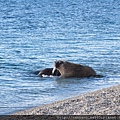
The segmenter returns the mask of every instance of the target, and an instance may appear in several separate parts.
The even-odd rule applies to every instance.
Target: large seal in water
[[[60,61],[55,61],[54,64],[54,68],[52,72],[53,73],[56,71],[53,71],[57,69],[60,73],[62,78],[63,77],[65,78],[72,77],[76,77],[80,78],[85,77],[97,76],[95,71],[90,67],[89,66],[85,66],[78,64],[73,63],[65,61],[64,61],[58,60]]]

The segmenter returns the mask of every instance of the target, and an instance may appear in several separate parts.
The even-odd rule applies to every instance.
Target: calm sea
[[[27,109],[32,107],[50,103],[56,101],[60,100],[84,93],[92,91],[114,85],[120,84],[120,0],[0,0],[0,115],[9,114],[21,110]],[[88,65],[94,68],[98,74],[104,75],[104,78],[88,78],[80,79],[76,78],[72,79],[63,79],[56,77],[48,77],[40,78],[32,72],[43,69],[47,67],[53,67],[53,62],[60,59],[65,60],[72,62],[77,63],[84,65]]]

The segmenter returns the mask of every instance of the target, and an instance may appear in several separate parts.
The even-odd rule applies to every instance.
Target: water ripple
[[[101,0],[97,1],[87,0],[73,0],[75,1],[69,0],[65,1],[61,0],[57,1],[41,0],[32,1],[30,0],[16,0],[18,1],[10,0],[11,1],[2,0],[0,3],[0,71],[1,69],[0,78],[0,89],[1,93],[0,96],[1,100],[0,105],[0,114],[7,114],[12,113],[15,111],[24,109],[40,105],[47,104],[59,100],[91,91],[114,85],[120,83],[120,77],[119,73],[120,69],[120,43],[119,45],[120,37],[120,6],[119,8],[120,2],[119,0]],[[63,79],[56,77],[49,77],[41,78],[33,74],[35,71],[43,69],[47,67],[53,67],[53,61],[59,59],[66,60],[77,63],[90,66],[94,68],[98,74],[104,75],[104,78],[89,78],[79,79],[75,78],[69,79]]]

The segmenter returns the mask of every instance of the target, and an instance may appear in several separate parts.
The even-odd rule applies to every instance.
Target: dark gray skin
[[[53,69],[54,68],[46,68],[42,70],[37,74],[42,77],[42,75],[46,75],[50,76],[51,75],[56,76],[60,76],[61,75],[59,71],[57,69],[53,72],[55,73],[52,73]]]
[[[72,63],[65,61],[58,60],[60,61],[55,61],[54,64],[55,71],[56,69],[60,72],[61,76],[62,77],[66,78],[75,77],[79,78],[88,77],[92,77],[90,76],[97,77],[103,77],[99,75],[96,75],[96,73],[93,68],[89,67],[90,66],[85,66],[78,64]],[[53,72],[54,74],[54,69]]]

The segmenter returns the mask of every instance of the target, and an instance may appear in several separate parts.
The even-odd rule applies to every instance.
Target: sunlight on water
[[[96,1],[90,0],[50,0],[38,0],[34,1],[28,0],[16,0],[18,1],[11,0],[7,1],[3,0],[0,3],[0,70],[1,68],[0,77],[0,96],[1,100],[0,105],[0,115],[9,114],[15,112],[19,110],[23,110],[28,108],[49,103],[67,98],[84,93],[96,90],[110,86],[120,84],[120,73],[119,75],[120,67],[120,11],[120,0],[100,0]],[[103,75],[103,78],[86,78],[80,79],[76,78],[68,79],[64,79],[57,77],[45,77],[41,78],[34,74],[35,71],[43,69],[49,67],[53,67],[54,61],[59,59],[66,60],[72,62],[90,66],[94,68],[97,73]]]

